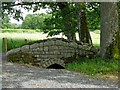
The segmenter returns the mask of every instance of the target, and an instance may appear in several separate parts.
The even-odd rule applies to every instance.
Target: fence
[[[6,53],[7,51],[7,38],[3,38],[3,53]],[[25,39],[25,45],[27,43],[27,39]]]

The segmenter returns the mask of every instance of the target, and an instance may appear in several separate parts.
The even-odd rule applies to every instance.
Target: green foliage
[[[84,74],[93,75],[105,75],[110,74],[108,75],[113,75],[117,76],[118,72],[118,60],[103,60],[100,58],[96,58],[90,59],[86,58],[82,58],[72,63],[70,63],[66,65],[66,69],[73,70],[80,72]]]
[[[53,3],[55,4],[51,3],[55,6],[51,6],[50,2],[49,4],[46,5],[50,5],[50,7],[52,10],[51,15],[52,13],[52,18],[46,19],[45,22],[45,28],[43,29],[50,29],[49,33],[51,33],[48,35],[52,35],[53,32],[53,36],[54,35],[58,34],[62,32],[66,35],[69,31],[72,35],[73,34],[77,31],[77,17],[75,7],[73,4],[74,3],[67,3],[63,2],[61,3]],[[50,31],[54,29],[55,29],[57,30],[55,31]]]
[[[10,21],[9,23],[10,19],[7,14],[2,14],[4,15],[4,19],[2,16],[2,22],[1,20],[2,25],[1,23],[0,28],[9,28],[10,26]]]
[[[49,13],[48,15],[43,13],[39,15],[37,14],[28,14],[23,21],[22,26],[23,29],[43,29],[44,25],[44,22],[45,18],[50,18],[51,16]]]
[[[21,25],[18,25],[14,23],[11,23],[9,29],[21,29]]]
[[[100,29],[100,3],[92,2],[90,2],[86,4],[87,15],[89,28],[94,29]]]
[[[49,29],[50,34],[48,35],[52,35],[53,32],[53,35],[58,34],[61,32],[64,32],[65,36],[69,31],[72,35],[73,34],[78,30],[77,21],[77,11],[75,3],[61,2],[30,2],[23,2],[19,3],[11,2],[3,2],[3,13],[6,10],[8,10],[8,14],[14,15],[13,16],[14,18],[18,20],[23,18],[21,16],[21,9],[17,10],[14,10],[14,6],[20,5],[18,6],[22,7],[27,10],[31,10],[33,7],[33,10],[34,12],[38,10],[40,10],[41,6],[43,8],[50,8],[52,10],[51,15],[52,13],[52,18],[50,18],[46,19],[45,24],[46,24],[44,28],[44,29],[46,33],[46,31],[45,29]],[[99,7],[100,7],[99,3],[95,3],[91,2],[93,3],[86,3],[86,7],[85,5],[87,11],[88,21],[89,28],[97,28],[100,22],[100,17],[99,19],[100,14],[100,10]],[[22,28],[29,29],[38,29],[36,28],[42,29],[44,23],[42,23],[45,15],[41,16],[40,14],[41,17],[37,17],[39,16],[37,15],[33,14],[35,15],[28,15],[25,19],[22,25]],[[50,31],[54,29],[57,29],[57,31]]]
[[[3,18],[1,22],[0,28],[5,29],[9,29],[7,28],[12,29],[20,29],[21,27],[21,25],[13,24],[15,23],[10,23],[10,17],[6,14],[2,14],[5,15],[1,18]]]

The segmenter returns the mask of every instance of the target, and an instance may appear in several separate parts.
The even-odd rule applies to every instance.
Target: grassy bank
[[[76,61],[72,63],[70,63],[66,65],[66,69],[71,70],[72,70],[83,73],[84,74],[91,75],[95,76],[94,75],[96,76],[109,75],[117,76],[118,74],[118,60],[103,60],[100,58],[89,59],[87,58],[82,58],[80,59],[79,59]]]

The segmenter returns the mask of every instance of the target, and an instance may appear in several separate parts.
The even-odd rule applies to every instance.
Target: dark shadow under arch
[[[66,69],[64,67],[60,65],[55,63],[56,64],[53,64],[46,68],[49,69]]]

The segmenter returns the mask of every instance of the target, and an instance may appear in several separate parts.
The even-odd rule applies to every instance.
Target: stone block
[[[25,45],[20,48],[22,50],[20,51],[26,52],[24,51],[29,51],[29,45]]]
[[[34,55],[34,57],[37,57],[37,55]]]
[[[43,51],[44,50],[42,46],[41,48],[40,46],[39,51]]]
[[[37,49],[34,49],[31,51],[36,52],[37,52]]]
[[[68,46],[68,43],[66,42],[62,42],[63,47],[64,46]]]
[[[78,44],[74,42],[70,42],[69,45],[71,47],[77,48],[78,46]]]
[[[47,42],[49,46],[54,45],[55,45],[55,41],[49,40],[51,41],[47,41]]]
[[[44,46],[49,46],[50,45],[50,41],[46,41],[45,43],[44,41]]]
[[[45,52],[43,51],[39,53],[42,55],[45,55]]]
[[[60,54],[60,52],[56,50],[54,51],[54,55],[59,54]]]
[[[37,58],[41,56],[39,55],[37,55]]]
[[[51,55],[54,54],[54,51],[49,51],[50,56]]]
[[[49,46],[49,51],[54,51],[54,46]]]
[[[44,42],[40,42],[42,43],[39,43],[39,47],[43,47],[44,46]]]
[[[43,47],[44,51],[48,51],[48,47],[44,47],[44,49]]]
[[[44,55],[41,57],[47,58],[50,56],[48,55]]]
[[[60,40],[56,40],[55,45],[62,45],[63,43],[64,42]]]
[[[54,46],[53,49],[56,50],[58,49],[58,46]]]
[[[31,45],[30,44],[30,49],[36,48],[39,47],[39,43],[35,43]]]
[[[50,53],[47,51],[44,53],[48,55]]]
[[[34,55],[38,55],[38,52],[34,52],[33,51]]]

